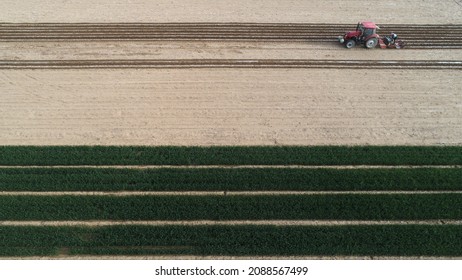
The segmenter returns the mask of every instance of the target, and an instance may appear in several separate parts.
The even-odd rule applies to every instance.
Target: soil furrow
[[[214,23],[192,24],[185,23],[167,24],[139,24],[135,23],[101,24],[15,24],[2,23],[0,27],[0,41],[22,41],[37,40],[41,41],[66,40],[258,40],[289,40],[328,41],[333,40],[338,36],[344,34],[346,30],[354,30],[355,25],[335,24],[282,24]],[[428,46],[441,47],[442,40],[446,40],[454,48],[462,48],[462,25],[407,25],[379,24],[380,28],[379,34],[399,33],[411,49],[418,42],[424,40]]]
[[[422,60],[296,60],[274,59],[214,59],[184,59],[180,60],[0,60],[0,69],[77,69],[100,68],[303,68],[307,69],[310,68],[363,69],[361,68],[388,69],[391,67],[398,69],[462,69],[462,61]]]

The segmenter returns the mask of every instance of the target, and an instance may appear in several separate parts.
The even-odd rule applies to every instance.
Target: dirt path
[[[40,169],[47,168],[51,169],[56,168],[79,169],[79,168],[102,169],[161,169],[165,168],[172,169],[261,169],[265,168],[276,169],[415,169],[428,168],[447,169],[462,168],[460,165],[322,165],[318,166],[314,165],[65,165],[43,166],[36,165],[26,166],[6,166],[0,165],[0,168],[15,169],[26,169],[35,168]]]
[[[395,221],[373,221],[355,220],[351,221],[341,220],[259,220],[251,221],[247,220],[243,221],[221,221],[199,220],[197,221],[0,221],[0,226],[58,226],[83,226],[88,227],[111,226],[133,226],[137,225],[158,226],[169,226],[173,225],[184,226],[213,225],[221,226],[232,225],[263,225],[286,226],[340,226],[363,225],[462,225],[462,220],[417,220]]]
[[[199,68],[204,69],[256,69],[260,68],[265,69],[375,69],[379,69],[388,70],[392,68],[401,70],[408,69],[412,69],[455,70],[453,71],[462,70],[462,61],[418,60],[317,60],[302,60],[298,59],[292,60],[271,59],[263,60],[249,59],[245,60],[237,59],[226,59],[210,60],[206,59],[186,60],[178,60],[173,60],[41,60],[23,61],[19,60],[5,61],[0,61],[0,69],[16,70],[33,69],[91,69],[95,70],[104,69],[195,69]]]
[[[356,195],[360,194],[375,195],[381,195],[385,194],[394,195],[396,194],[407,195],[419,194],[418,195],[426,194],[430,195],[435,194],[461,194],[462,191],[450,191],[446,190],[436,191],[377,191],[372,190],[370,191],[111,191],[58,191],[36,191],[0,191],[0,196],[120,196],[124,197],[129,196],[250,196],[273,195]]]
[[[4,145],[368,145],[462,145],[462,81],[459,70],[406,70],[266,69],[138,69],[108,70],[0,70],[0,143]]]
[[[0,4],[0,19],[5,22],[260,22],[329,22],[350,23],[354,21],[370,19],[379,22],[404,23],[445,23],[449,24],[462,23],[462,8],[455,0],[443,0],[439,1],[429,0],[386,1],[350,0],[339,1],[335,0],[256,0],[252,1],[244,0],[197,0],[187,3],[183,0],[135,0],[131,1],[119,0],[100,0],[96,2],[91,0],[70,1],[62,0],[30,0],[26,1],[2,0]]]
[[[355,60],[462,60],[462,49],[413,49],[391,50],[374,49],[366,51],[362,48],[347,50],[336,42],[324,42],[320,43],[302,42],[283,43],[279,42],[195,42],[188,41],[184,42],[173,41],[169,42],[129,41],[81,42],[0,42],[0,60],[32,60],[39,59],[43,60],[110,59],[246,59],[334,59],[344,60],[348,59]]]

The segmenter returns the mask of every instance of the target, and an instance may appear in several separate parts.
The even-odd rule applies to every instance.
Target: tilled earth
[[[395,145],[460,145],[462,140],[461,82],[462,28],[442,25],[395,27],[404,33],[410,46],[402,50],[386,49],[365,50],[362,46],[348,51],[334,40],[332,31],[349,25],[335,25],[333,29],[322,24],[306,25],[290,25],[218,24],[158,24],[142,25],[124,24],[110,25],[88,24],[2,24],[0,75],[4,106],[0,109],[0,141],[7,145]],[[305,36],[299,28],[318,32],[318,36]],[[427,33],[434,41],[426,42],[415,32]],[[438,41],[439,32],[451,33]],[[130,39],[132,35],[142,36],[134,41]],[[221,31],[233,38],[222,37]]]
[[[127,3],[123,1],[65,3],[61,1],[42,1],[35,3],[1,2],[0,13],[5,24],[0,24],[0,144],[9,145],[363,145],[462,145],[462,85],[460,77],[462,54],[461,1],[422,1],[378,2],[371,5],[370,1],[264,1],[199,1],[193,6],[174,1],[138,1]],[[381,49],[368,50],[359,47],[348,51],[335,41],[335,37],[355,27],[356,20],[372,19],[380,24],[382,35],[394,30],[409,45],[403,50]],[[294,60],[298,69],[292,69],[287,60]]]
[[[1,102],[8,105],[1,108],[1,143],[9,145],[51,145],[55,144],[74,145],[261,145],[386,144],[431,145],[436,144],[461,144],[462,138],[461,81],[460,70],[338,69],[106,69],[99,70],[89,69],[82,70],[66,69],[62,70],[1,70],[0,75],[4,95]]]

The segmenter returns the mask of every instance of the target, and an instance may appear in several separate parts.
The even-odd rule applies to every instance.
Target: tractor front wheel
[[[366,48],[371,49],[371,48],[375,48],[376,47],[378,43],[378,39],[376,38],[372,38],[368,40],[367,40],[365,44]]]
[[[353,48],[356,44],[357,43],[353,40],[352,39],[348,40],[345,44],[346,48],[351,49],[349,48]]]

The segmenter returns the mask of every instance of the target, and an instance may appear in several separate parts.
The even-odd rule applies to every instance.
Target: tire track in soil
[[[286,68],[309,69],[313,68],[342,69],[433,69],[450,69],[457,70],[462,69],[462,61],[436,60],[335,60],[279,59],[189,59],[167,60],[149,60],[144,60],[0,60],[0,69],[98,69],[156,68],[160,69],[177,68],[184,68],[188,69],[199,68],[251,68],[255,69],[262,68]]]

